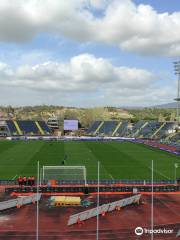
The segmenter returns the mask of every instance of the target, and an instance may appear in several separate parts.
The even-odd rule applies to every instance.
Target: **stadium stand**
[[[126,136],[128,133],[128,126],[129,122],[127,121],[122,121],[121,124],[118,129],[115,135],[115,136],[122,137]]]
[[[138,135],[140,130],[144,128],[147,124],[147,121],[143,120],[141,120],[137,122],[132,129],[131,132],[130,136],[133,137],[139,136]]]
[[[140,129],[138,137],[141,138],[152,138],[153,133],[156,132],[161,126],[163,124],[157,121],[147,121],[149,122],[145,122],[147,123],[144,127]]]
[[[17,121],[17,123],[20,129],[23,134],[19,134],[21,135],[25,135],[27,134],[32,135],[36,135],[34,134],[39,135],[41,135],[38,128],[37,127],[34,121],[26,120],[28,121]]]
[[[148,121],[140,120],[133,128],[130,135],[131,137],[142,138],[157,139],[164,138],[173,131],[175,127],[175,123],[173,122],[159,122],[154,120]]]
[[[176,136],[179,134],[176,132],[174,132],[170,134],[164,139],[167,141],[168,141],[175,138],[176,140]]]
[[[173,122],[167,122],[163,124],[162,124],[159,130],[154,136],[155,137],[159,139],[162,138],[166,138],[170,133],[171,131],[175,129],[175,123]]]
[[[95,121],[90,127],[87,131],[86,133],[89,135],[90,135],[97,136],[95,135],[102,136],[115,136],[117,137],[126,135],[126,134],[128,130],[128,121]]]
[[[159,141],[155,140],[140,139],[136,141],[139,141],[137,142],[143,143],[152,147],[159,148],[159,149],[167,151],[173,153],[179,154],[180,150],[180,143],[178,146],[178,143],[174,143],[174,144],[169,142],[169,143],[162,141],[164,140]]]
[[[38,121],[35,121],[36,126],[41,134],[44,135],[44,132],[40,125]]]
[[[45,135],[49,135],[47,134],[51,133],[51,131],[47,124],[43,121],[37,121],[42,130]]]
[[[96,121],[92,123],[92,124],[87,131],[87,134],[91,135],[95,135],[94,134],[98,128],[101,123],[101,121]]]
[[[100,136],[103,135],[109,135],[107,136],[111,135],[112,136],[114,129],[117,127],[118,123],[117,121],[105,121],[105,123],[104,121],[102,125],[99,130],[99,132],[98,130]]]
[[[7,132],[9,132],[6,122],[4,120],[0,120],[0,137],[6,137],[7,136]]]
[[[14,123],[15,122],[11,120],[7,120],[6,123],[10,133],[12,134],[10,135],[18,135],[18,133],[16,127]]]
[[[168,141],[167,138],[164,140],[165,143],[171,146],[176,147],[179,151],[180,153],[180,132],[175,132],[177,133],[172,134],[174,135],[168,136]]]
[[[116,134],[120,127],[122,123],[123,122],[119,122],[115,128],[112,134],[112,136],[116,136]]]
[[[26,120],[16,120],[18,121],[10,120],[6,120],[5,123],[6,121],[8,131],[7,134],[9,136],[13,136],[30,135],[50,135],[51,133],[51,131],[47,125],[44,121],[40,121]]]
[[[175,138],[174,134],[176,123],[174,122],[160,122],[153,120],[148,121],[144,120],[139,121],[134,125],[132,129],[129,128],[129,123],[128,119],[123,121],[95,121],[86,132],[88,135],[95,136],[104,136],[125,137],[141,138],[152,139],[160,139],[165,138],[173,133],[172,137],[173,135]],[[179,134],[177,137],[178,138]]]
[[[13,121],[19,135],[23,135],[23,133],[20,128],[18,123],[16,122],[18,121]]]
[[[99,134],[99,132],[101,128],[104,124],[104,121],[102,121],[99,125],[95,132],[94,131],[94,135]]]
[[[160,125],[153,133],[151,137],[152,138],[153,138],[157,137],[160,132],[163,132],[163,128],[165,127],[166,123],[165,122],[161,124]]]
[[[49,118],[47,122],[47,125],[49,128],[50,129],[54,132],[54,131],[59,130],[59,126],[60,124],[58,118],[55,116],[53,116]]]
[[[170,136],[170,141],[173,142],[180,142],[180,132],[176,132],[178,133],[175,133],[175,136],[174,134],[171,138]]]

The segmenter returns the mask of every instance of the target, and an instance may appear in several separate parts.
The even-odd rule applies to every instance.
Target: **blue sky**
[[[144,1],[140,0],[135,0],[133,1],[137,4],[145,4],[150,5],[157,11],[162,13],[167,12],[172,13],[178,11],[179,11],[180,7],[180,1],[178,0],[142,0]]]
[[[53,0],[53,3],[47,0],[41,0],[13,1],[1,0],[0,5],[0,74],[1,94],[0,105],[30,105],[47,104],[88,107],[97,106],[148,106],[170,102],[176,95],[176,77],[173,71],[173,61],[177,59],[180,54],[180,0],[170,0],[111,0],[69,0],[63,1]]]

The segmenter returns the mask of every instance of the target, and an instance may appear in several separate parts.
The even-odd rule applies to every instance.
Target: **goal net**
[[[42,171],[42,179],[45,180],[84,180],[86,185],[86,167],[84,166],[43,166]]]

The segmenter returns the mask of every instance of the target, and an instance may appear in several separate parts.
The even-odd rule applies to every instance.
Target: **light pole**
[[[36,201],[36,240],[40,239],[39,238],[39,161],[37,161],[37,186],[36,199],[37,203]]]
[[[97,223],[96,236],[96,240],[99,240],[99,189],[100,175],[99,177],[100,171],[100,164],[98,160],[98,164],[97,168],[98,166],[97,172],[98,170],[97,175],[98,175],[98,179],[97,194]]]
[[[178,81],[177,92],[177,98],[173,99],[176,101],[177,101],[177,121],[178,125],[180,124],[180,120],[179,116],[180,112],[180,60],[174,62],[175,73],[178,77]]]
[[[174,173],[175,183],[176,185],[176,180],[177,176],[176,172],[178,167],[178,163],[175,163],[174,166]]]
[[[153,234],[154,226],[154,162],[152,159],[152,164],[151,171],[152,169],[151,178],[151,229],[152,231],[151,236],[151,240],[155,239],[154,238],[154,232]]]

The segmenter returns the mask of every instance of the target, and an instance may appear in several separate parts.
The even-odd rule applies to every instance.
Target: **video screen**
[[[78,130],[78,120],[64,120],[64,130],[66,130],[73,131]]]

